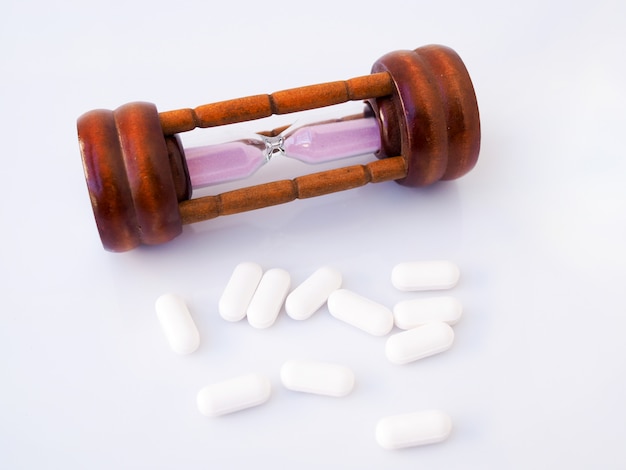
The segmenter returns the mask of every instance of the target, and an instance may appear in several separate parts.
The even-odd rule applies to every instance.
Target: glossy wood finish
[[[91,203],[99,233],[104,248],[111,251],[125,251],[140,245],[140,238],[136,228],[137,224],[131,192],[128,183],[113,113],[109,110],[95,110],[82,115],[78,120],[78,135],[84,171]]]
[[[361,186],[371,182],[395,180],[404,185],[421,186],[463,175],[475,165],[480,145],[480,129],[478,109],[472,83],[460,58],[451,49],[441,46],[427,46],[411,51],[398,51],[385,55],[373,65],[372,74],[347,80],[307,86],[263,95],[256,95],[196,107],[158,113],[153,105],[146,103],[131,103],[114,111],[98,110],[87,113],[78,119],[78,131],[85,174],[97,224],[104,247],[112,251],[126,251],[139,245],[163,243],[178,235],[186,224],[288,202],[298,198],[314,197]],[[191,199],[191,187],[183,150],[176,134],[199,127],[211,127],[338,104],[350,100],[367,100],[380,121],[382,144],[379,160],[363,165],[357,165],[240,189],[217,195]]]
[[[169,135],[192,130],[196,128],[205,128],[253,120],[276,115],[285,114],[339,104],[349,101],[362,100],[369,98],[389,95],[393,89],[393,84],[388,74],[383,73],[354,78],[344,81],[339,81],[313,85],[280,91],[270,94],[256,95],[199,106],[193,109],[188,108],[164,112],[160,114],[161,123],[164,134]]]
[[[447,167],[441,179],[448,180],[459,178],[471,170],[477,162],[479,156],[481,136],[479,110],[473,85],[468,72],[460,57],[451,48],[430,45],[415,50],[430,67],[438,86],[441,91],[445,105],[448,146],[448,160]]]
[[[177,141],[166,140],[161,129],[158,113],[154,105],[146,103],[132,103],[123,106],[114,111],[96,110],[81,116],[77,122],[79,140],[87,184],[96,220],[104,247],[111,251],[126,251],[142,244],[152,245],[167,242],[181,233],[182,227],[177,195],[184,199],[191,194],[181,150]]]
[[[373,183],[393,180],[404,177],[406,173],[405,160],[401,157],[395,157],[376,161],[363,165],[355,165],[303,176],[290,180],[284,180],[243,188],[213,196],[208,196],[189,200],[181,203],[180,208],[182,219],[184,224],[194,223],[224,215],[229,215],[261,208],[290,202],[294,200],[320,196]]]
[[[412,51],[398,51],[387,54],[378,60],[371,69],[373,73],[389,72],[394,84],[394,91],[390,97],[379,97],[370,101],[381,125],[383,142],[381,157],[402,154],[407,160],[408,170],[406,178],[398,180],[400,184],[411,186],[425,186],[440,180],[457,178],[468,172],[476,164],[480,146],[480,128],[478,108],[472,83],[465,67],[458,55],[451,49],[441,46],[426,46]]]

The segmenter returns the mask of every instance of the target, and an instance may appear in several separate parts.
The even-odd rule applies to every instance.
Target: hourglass
[[[474,90],[465,65],[454,51],[444,46],[432,45],[409,51],[396,51],[385,55],[374,63],[370,75],[204,105],[159,113],[153,104],[140,102],[126,104],[114,110],[95,110],[84,114],[76,121],[85,176],[100,237],[105,249],[118,252],[132,249],[138,246],[164,243],[179,235],[183,225],[311,197],[319,196],[374,183],[393,180],[408,186],[423,186],[460,177],[472,169],[477,160],[480,146],[480,121]],[[365,111],[359,115],[279,129],[220,144],[183,149],[179,134],[198,128],[219,126],[330,106],[350,101],[364,101]],[[332,169],[284,180],[250,186],[214,195],[192,198],[192,190],[247,177],[278,155],[310,163],[317,163],[372,153],[378,158],[369,163]]]

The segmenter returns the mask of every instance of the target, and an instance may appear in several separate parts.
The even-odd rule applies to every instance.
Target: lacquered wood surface
[[[199,106],[193,109],[188,108],[164,112],[160,114],[161,124],[166,135],[189,131],[196,128],[203,128],[223,125],[253,120],[268,117],[274,114],[280,115],[343,103],[348,101],[361,100],[390,94],[393,88],[389,75],[384,73],[364,76],[347,80],[306,86],[277,92],[270,94],[256,95]]]
[[[393,180],[404,177],[406,173],[405,160],[401,157],[396,157],[376,161],[363,165],[356,165],[298,177],[292,180],[284,180],[243,188],[213,196],[207,196],[183,202],[179,206],[183,223],[188,224],[202,221],[224,215],[230,215],[238,213],[290,202],[294,200],[320,196],[373,183]]]
[[[464,64],[454,51],[444,46],[426,46],[412,51],[398,51],[387,54],[378,60],[371,69],[373,73],[388,72],[394,81],[394,91],[391,95],[370,100],[381,124],[383,143],[382,156],[402,154],[407,160],[408,172],[405,178],[398,180],[400,184],[411,186],[425,186],[440,180],[457,178],[471,170],[477,161],[480,144],[480,130],[478,108],[473,87]]]
[[[78,130],[85,174],[97,224],[104,247],[112,251],[126,251],[139,245],[163,243],[178,235],[185,224],[288,202],[298,198],[309,198],[357,187],[372,182],[394,180],[407,186],[425,186],[440,180],[457,178],[468,172],[476,163],[480,146],[480,122],[474,89],[464,64],[455,52],[444,46],[426,46],[410,51],[396,51],[381,57],[372,68],[372,73],[366,76],[234,99],[196,107],[158,113],[154,105],[147,103],[130,103],[114,111],[98,110],[87,113],[78,119]],[[178,134],[197,128],[217,126],[339,104],[351,100],[367,100],[379,121],[382,145],[377,161],[235,190],[221,194],[192,199],[189,174]]]

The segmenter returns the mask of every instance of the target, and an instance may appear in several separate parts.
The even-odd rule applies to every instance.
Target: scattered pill
[[[341,273],[334,269],[329,267],[322,267],[317,270],[308,278],[288,295],[285,302],[285,308],[288,315],[292,318],[298,320],[304,320],[308,318],[320,308],[327,300],[330,294],[341,287],[342,279]]]
[[[306,320],[326,302],[332,316],[375,336],[385,336],[395,326],[407,330],[387,338],[385,349],[388,360],[397,364],[405,364],[449,349],[455,339],[452,327],[462,316],[462,305],[453,297],[438,297],[404,300],[395,305],[392,313],[387,307],[346,289],[341,289],[342,278],[339,272],[329,267],[321,267],[288,295],[292,279],[286,270],[275,268],[263,274],[261,266],[248,262],[236,266],[219,301],[219,314],[227,321],[238,321],[247,315],[250,325],[256,328],[266,328],[273,325],[284,303],[288,315],[295,320]],[[376,441],[384,449],[397,449],[440,442],[448,438],[452,429],[452,422],[448,415],[437,409],[384,417],[376,425]],[[267,377],[257,374],[248,374],[206,386],[197,393],[197,407],[203,415],[211,417],[223,415],[263,404],[271,396],[271,383]],[[280,371],[281,381],[286,388],[293,391],[336,397],[346,396],[354,389],[355,376],[349,368],[338,364],[311,360],[291,360],[284,363]],[[159,321],[171,348],[179,354],[189,354],[199,347],[199,334],[192,317],[183,299],[175,294],[164,294],[156,300],[155,307]],[[406,262],[398,265],[392,270],[392,283],[398,289],[408,291],[452,288],[459,280],[459,271],[457,266],[447,261]]]
[[[457,284],[460,276],[459,268],[453,263],[448,261],[421,261],[419,262],[406,262],[398,264],[393,268],[391,277],[392,283],[397,289],[404,291],[435,290],[452,288]]]
[[[257,374],[248,374],[209,385],[200,390],[197,396],[197,405],[200,412],[205,416],[212,417],[231,413],[263,404],[269,399],[271,392],[271,383],[267,377]]]
[[[236,266],[225,288],[219,301],[218,308],[219,312],[223,319],[233,322],[243,319],[246,315],[246,311],[263,274],[261,266],[255,263],[249,262],[243,262]]]
[[[390,332],[393,326],[394,321],[392,312],[386,307],[382,305],[346,289],[338,289],[330,294],[328,301],[328,308],[332,316],[375,336],[383,336]]]
[[[354,387],[355,380],[353,372],[348,368],[338,364],[307,360],[291,360],[282,365],[280,374],[283,385],[290,390],[295,391],[338,397],[342,397],[350,393]]]
[[[450,436],[452,429],[452,421],[449,415],[439,410],[428,410],[385,417],[378,422],[376,428],[376,439],[379,445],[384,448],[390,450],[442,442]]]
[[[454,332],[451,326],[443,322],[431,322],[415,328],[394,334],[387,339],[386,346],[386,356],[392,363],[401,364],[405,364],[411,362],[445,351],[451,347],[454,339]]]
[[[277,268],[273,268],[264,273],[247,309],[247,314],[248,322],[255,328],[267,328],[274,324],[284,302],[290,287],[290,276],[288,272],[282,269]]]
[[[442,321],[452,325],[456,324],[459,320],[462,314],[462,304],[454,297],[443,296],[439,297],[412,299],[399,302],[394,306],[393,311],[395,324],[398,328],[406,330],[411,329],[429,322]]]
[[[172,350],[179,354],[189,354],[195,351],[199,347],[200,341],[199,333],[191,315],[183,299],[175,294],[164,294],[157,299],[155,303],[155,309],[163,332]]]

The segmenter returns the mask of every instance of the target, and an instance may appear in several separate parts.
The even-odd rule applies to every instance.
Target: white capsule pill
[[[269,399],[271,392],[271,383],[267,377],[257,374],[248,374],[217,383],[209,385],[200,390],[197,396],[197,405],[199,410],[203,415],[211,417],[222,415],[238,411],[265,403]]]
[[[420,262],[407,262],[398,264],[393,268],[391,277],[392,283],[397,289],[404,291],[435,290],[452,288],[457,284],[460,276],[459,268],[453,263],[448,261],[422,261]]]
[[[394,321],[392,312],[386,307],[378,303],[366,298],[346,289],[340,289],[331,293],[328,299],[328,309],[332,316],[349,324],[376,336],[383,336],[390,332],[393,326]]]
[[[172,294],[164,294],[157,299],[155,303],[155,309],[163,332],[172,350],[179,354],[188,354],[193,352],[199,347],[200,341],[200,336],[192,317],[183,299],[176,295]]]
[[[221,317],[228,321],[236,322],[242,319],[246,316],[246,311],[263,274],[261,266],[255,263],[249,262],[243,262],[236,266],[225,288],[219,301],[218,308]]]
[[[291,360],[282,365],[280,374],[283,385],[290,390],[336,397],[342,397],[350,393],[354,387],[355,380],[353,372],[348,368],[338,364],[307,360]]]
[[[434,321],[442,321],[452,325],[456,324],[459,320],[462,314],[462,305],[456,298],[452,297],[443,296],[439,297],[412,299],[399,302],[394,306],[393,310],[395,325],[399,328],[407,330]]]
[[[421,326],[392,335],[387,340],[385,349],[388,360],[397,364],[404,364],[442,352],[450,348],[454,340],[454,332],[451,326],[443,322],[432,322]]]
[[[286,296],[290,287],[290,276],[288,272],[282,269],[276,268],[269,270],[263,275],[247,309],[247,316],[249,324],[256,328],[266,328],[273,325],[281,309]]]
[[[329,267],[322,267],[317,270],[308,278],[288,295],[285,302],[285,308],[288,315],[292,318],[298,320],[303,320],[308,318],[322,306],[327,300],[330,294],[341,287],[342,279],[341,273],[334,269]]]
[[[390,450],[442,442],[450,436],[452,429],[452,421],[449,415],[439,410],[427,410],[422,411],[391,416],[383,418],[377,423],[376,430],[376,439],[379,445],[384,448]]]

